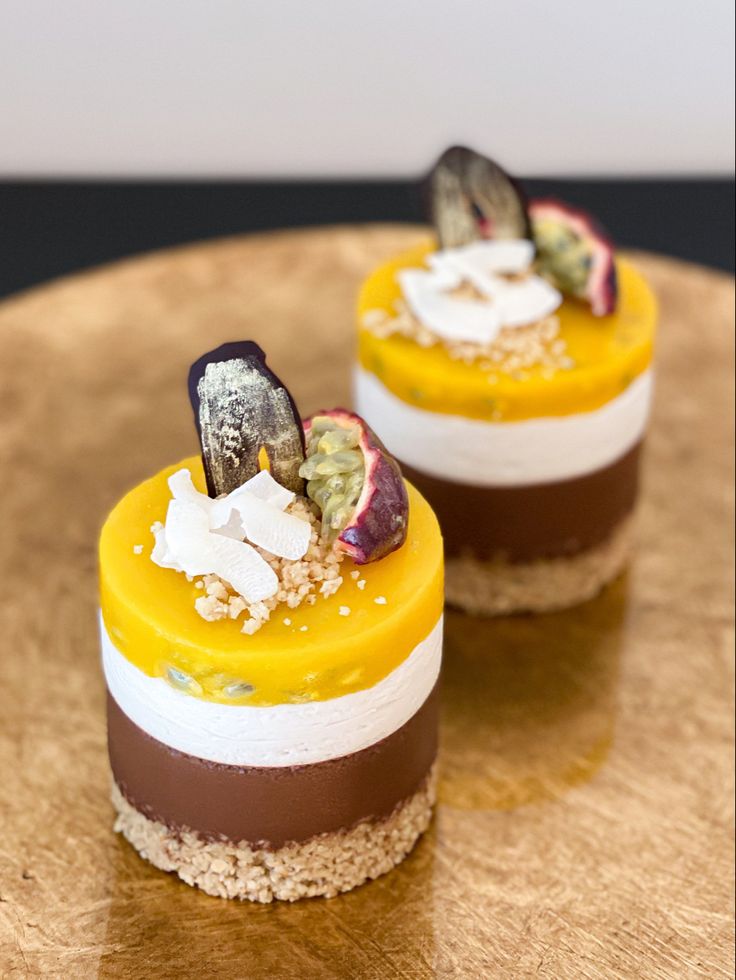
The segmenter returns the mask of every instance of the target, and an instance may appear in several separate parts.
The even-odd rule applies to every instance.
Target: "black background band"
[[[144,251],[206,238],[280,228],[340,223],[387,221],[412,222],[424,220],[416,180],[287,181],[24,181],[0,181],[0,296],[73,271]],[[646,249],[726,269],[734,268],[734,181],[729,179],[697,180],[530,180],[523,182],[530,196],[557,195],[595,213],[619,246]]]

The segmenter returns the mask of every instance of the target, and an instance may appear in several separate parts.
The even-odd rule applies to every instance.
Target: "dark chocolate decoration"
[[[507,239],[532,238],[524,193],[516,182],[495,162],[466,147],[454,146],[444,152],[435,165],[427,180],[428,210],[442,249],[457,247],[482,239]]]
[[[201,445],[208,492],[211,497],[228,493],[240,486],[259,471],[259,453],[263,447],[267,455],[272,475],[280,484],[296,493],[303,493],[304,486],[298,472],[304,457],[304,433],[294,400],[279,378],[267,367],[264,351],[252,340],[225,344],[199,358],[189,371],[189,392]]]
[[[422,706],[401,728],[368,748],[330,761],[291,767],[239,767],[203,760],[168,747],[134,725],[108,693],[108,742],[112,773],[122,793],[137,810],[175,830],[194,829],[202,838],[252,842],[276,849],[291,841],[304,841],[322,833],[350,827],[365,819],[379,820],[389,816],[396,806],[416,793],[428,775],[437,753],[439,696],[437,684]]]
[[[637,443],[616,461],[591,473],[565,480],[528,485],[483,487],[457,483],[425,474],[405,464],[401,466],[406,477],[425,497],[434,509],[441,527],[447,558],[467,554],[482,560],[500,558],[517,563],[572,556],[603,543],[634,508],[637,495],[641,443]]]

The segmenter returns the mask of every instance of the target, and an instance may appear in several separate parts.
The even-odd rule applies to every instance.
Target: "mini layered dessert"
[[[630,554],[641,448],[650,408],[656,303],[646,283],[629,262],[616,256],[606,235],[589,215],[554,200],[526,201],[517,184],[491,161],[463,148],[452,148],[440,158],[427,183],[436,238],[378,268],[365,282],[359,298],[359,351],[355,377],[355,405],[400,461],[405,473],[427,498],[438,515],[446,546],[446,589],[448,601],[469,611],[486,614],[559,609],[590,598],[622,570]]]
[[[266,365],[262,350],[248,342],[222,346],[195,364],[189,382],[203,453],[167,468],[128,493],[107,518],[100,540],[102,658],[108,691],[108,732],[117,828],[148,861],[213,895],[261,901],[335,895],[389,871],[406,856],[430,821],[435,792],[434,769],[437,746],[437,688],[442,646],[443,564],[440,531],[432,511],[361,418],[337,409],[301,422],[291,396]]]

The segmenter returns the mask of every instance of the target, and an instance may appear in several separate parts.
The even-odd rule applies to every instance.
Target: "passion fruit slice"
[[[438,236],[440,248],[445,249],[459,247],[480,239],[511,239],[532,238],[523,190],[496,162],[466,147],[454,146],[443,153],[430,173],[427,183],[427,189],[430,217]]]
[[[399,466],[370,427],[358,416],[341,408],[316,414],[304,422],[307,456],[298,473],[307,481],[306,492],[322,511],[323,534],[334,543],[336,549],[347,554],[358,564],[364,564],[381,558],[400,547],[406,538],[408,519],[408,498]]]
[[[189,374],[189,391],[201,444],[208,492],[211,497],[228,494],[259,473],[261,450],[266,453],[271,474],[278,483],[295,493],[303,493],[304,486],[298,470],[304,459],[304,434],[296,406],[288,390],[266,364],[265,354],[257,344],[250,340],[223,345],[204,355],[192,365]]]
[[[537,266],[562,292],[588,302],[594,315],[602,316],[614,312],[617,299],[617,281],[613,246],[607,234],[592,216],[561,201],[553,199],[531,200],[529,208],[534,238],[537,248]]]

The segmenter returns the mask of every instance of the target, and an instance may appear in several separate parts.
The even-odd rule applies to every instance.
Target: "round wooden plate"
[[[484,621],[448,613],[443,701],[441,801],[433,828],[405,864],[383,879],[337,899],[257,906],[211,899],[147,865],[112,830],[96,620],[96,535],[107,509],[136,481],[197,448],[184,381],[189,362],[224,340],[254,337],[305,412],[348,401],[355,296],[360,279],[381,259],[414,243],[422,232],[416,228],[368,225],[228,239],[145,256],[47,285],[0,304],[0,415],[2,550],[0,721],[0,974],[4,977],[495,977],[730,977],[732,835],[730,521],[732,279],[658,256],[635,257],[661,297],[662,312],[654,425],[648,442],[638,556],[630,573],[595,601],[565,614]]]

